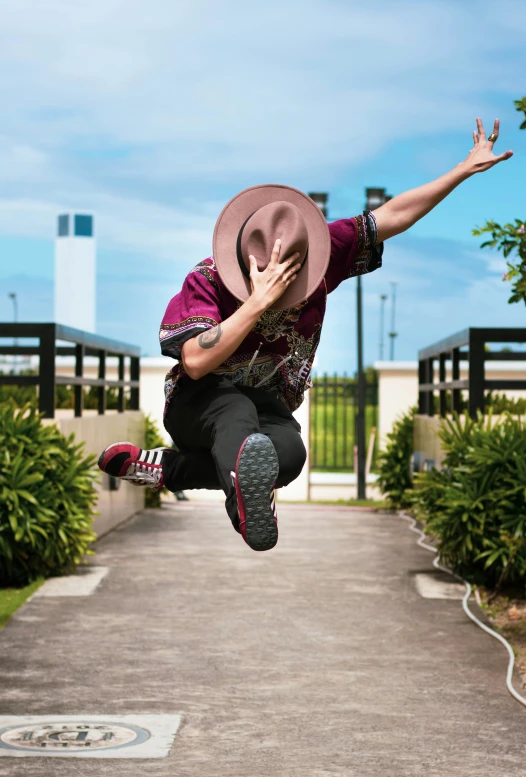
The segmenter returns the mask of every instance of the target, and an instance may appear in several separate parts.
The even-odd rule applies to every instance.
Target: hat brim
[[[331,242],[327,222],[320,208],[303,192],[288,186],[272,184],[251,187],[241,192],[228,202],[222,211],[216,223],[213,238],[213,252],[215,265],[223,284],[234,297],[243,302],[247,300],[251,293],[250,280],[243,274],[238,261],[236,247],[239,231],[248,217],[262,206],[278,201],[285,201],[293,204],[301,211],[307,225],[309,246],[307,259],[294,281],[269,309],[281,310],[297,306],[313,294],[325,276],[330,258]]]

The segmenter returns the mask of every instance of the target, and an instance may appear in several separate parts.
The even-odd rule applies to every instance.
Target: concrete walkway
[[[417,593],[413,576],[432,571],[432,554],[418,547],[407,523],[396,516],[321,507],[280,508],[280,540],[275,551],[254,554],[233,531],[221,507],[182,504],[140,514],[98,543],[98,554],[90,563],[111,568],[94,595],[82,598],[33,598],[0,633],[0,698],[2,715],[182,714],[182,723],[168,757],[156,760],[108,760],[0,757],[0,777],[289,777],[523,777],[526,771],[526,711],[505,689],[507,655],[503,647],[465,618],[459,601],[424,599]]]

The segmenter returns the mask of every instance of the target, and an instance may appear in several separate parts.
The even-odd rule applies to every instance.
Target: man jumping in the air
[[[491,152],[499,131],[498,119],[488,140],[479,118],[473,147],[465,160],[440,178],[397,196],[373,212],[327,224],[317,205],[301,191],[281,185],[264,185],[246,189],[231,200],[219,216],[213,235],[213,258],[205,259],[188,274],[181,290],[170,302],[160,328],[161,351],[178,361],[166,379],[165,426],[178,449],[143,450],[129,442],[113,443],[99,457],[99,466],[104,472],[140,485],[177,491],[195,488],[222,489],[226,496],[226,508],[233,524],[253,550],[268,550],[276,544],[278,536],[274,491],[296,479],[304,466],[306,456],[299,425],[292,415],[311,384],[309,378],[321,331],[328,294],[347,278],[370,272],[381,266],[384,240],[407,230],[467,178],[513,156],[510,150],[497,157]]]

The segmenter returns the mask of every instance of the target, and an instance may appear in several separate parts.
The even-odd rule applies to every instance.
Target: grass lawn
[[[321,505],[334,505],[356,507],[369,507],[381,510],[392,510],[392,508],[387,501],[366,499],[365,500],[355,499],[344,500],[340,499],[341,500],[335,500],[327,501],[321,500],[299,501],[290,504]],[[280,502],[280,506],[286,507],[287,502]]]
[[[371,507],[380,510],[393,509],[388,505],[387,501],[382,500],[360,499],[350,499],[348,500],[339,500],[328,502],[315,502],[313,503],[326,504],[332,504],[359,507]]]
[[[40,586],[44,582],[44,578],[40,578],[24,588],[0,588],[0,629],[3,628],[11,616]]]
[[[343,398],[331,399],[325,404],[320,399],[311,406],[311,446],[312,466],[314,470],[330,470],[334,468],[352,471],[354,467],[355,419],[356,407],[351,404],[344,404]],[[369,405],[366,409],[366,445],[368,448],[371,428],[377,425],[377,407]],[[375,470],[377,441],[375,440],[374,451],[371,470]]]

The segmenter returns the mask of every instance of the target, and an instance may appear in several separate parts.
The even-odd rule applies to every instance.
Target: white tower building
[[[58,215],[58,225],[55,246],[55,322],[89,332],[95,332],[95,318],[96,251],[92,215],[68,213]]]

